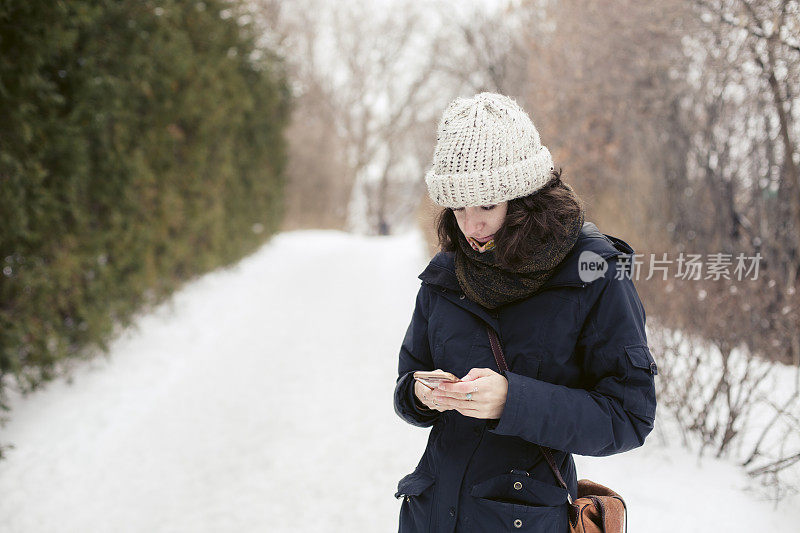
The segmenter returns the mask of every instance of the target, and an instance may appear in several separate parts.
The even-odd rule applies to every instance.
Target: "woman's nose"
[[[480,217],[474,214],[470,215],[468,209],[465,215],[465,222],[467,233],[471,235],[477,233],[482,225],[482,221]]]

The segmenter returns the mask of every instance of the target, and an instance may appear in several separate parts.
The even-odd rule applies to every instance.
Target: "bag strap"
[[[490,340],[490,344],[498,367],[504,376],[508,368],[497,333],[494,330],[491,326],[487,324],[487,330]],[[567,491],[567,496],[570,504],[572,504],[572,499],[567,486],[559,470],[556,465],[551,453],[549,449],[538,445],[541,452],[548,464],[550,468],[562,487]]]

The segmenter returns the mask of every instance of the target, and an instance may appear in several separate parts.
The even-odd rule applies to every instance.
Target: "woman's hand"
[[[415,380],[414,387],[414,392],[418,399],[428,408],[432,410],[436,410],[441,412],[447,410],[441,403],[434,403],[433,391],[418,381]]]
[[[446,409],[454,409],[465,416],[483,419],[500,419],[507,399],[508,381],[504,376],[488,368],[474,368],[457,383],[442,383],[432,391],[433,397],[440,406]],[[471,399],[466,399],[469,393]]]

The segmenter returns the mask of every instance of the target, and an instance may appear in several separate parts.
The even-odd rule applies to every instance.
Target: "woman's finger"
[[[433,398],[445,398],[461,400],[470,401],[470,400],[474,401],[478,399],[479,393],[473,389],[473,391],[465,393],[457,392],[447,392],[443,391],[433,392]]]
[[[447,410],[447,407],[443,406],[439,400],[433,396],[433,391],[423,391],[422,395],[423,401],[428,408],[436,410],[441,412],[442,411]]]
[[[432,390],[428,388],[419,382],[414,385],[417,390],[417,395],[420,399],[423,404],[430,409],[439,410],[437,405],[434,403],[434,399],[432,394]]]
[[[433,397],[433,396],[432,392],[424,392],[423,395],[424,402],[428,407],[433,409],[438,408],[439,404],[437,399]]]
[[[481,391],[486,392],[487,387],[491,384],[482,379],[481,382],[464,382],[449,384],[440,384],[437,388],[432,391],[435,397],[447,397],[462,400],[475,400]]]
[[[475,410],[479,408],[477,403],[476,403],[475,399],[470,400],[453,398],[446,396],[442,396],[435,399],[439,404],[450,408],[460,409]]]
[[[487,380],[480,378],[476,378],[476,380],[472,381],[452,383],[441,383],[433,390],[440,392],[444,392],[455,397],[459,397],[463,398],[467,393],[476,393],[481,387],[485,387]]]

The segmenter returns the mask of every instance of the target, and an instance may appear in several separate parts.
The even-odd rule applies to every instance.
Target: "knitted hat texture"
[[[530,194],[543,187],[551,178],[553,163],[549,150],[541,144],[539,134],[530,118],[514,100],[502,94],[483,92],[471,98],[458,97],[450,103],[444,112],[437,129],[437,141],[432,164],[425,177],[430,197],[436,204],[451,208],[494,204]]]

